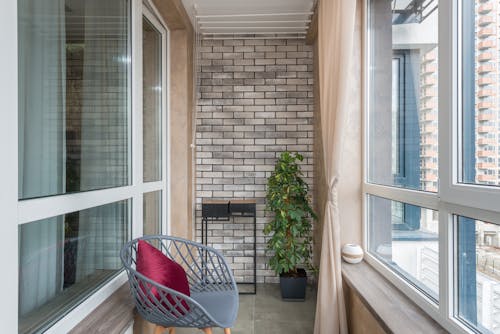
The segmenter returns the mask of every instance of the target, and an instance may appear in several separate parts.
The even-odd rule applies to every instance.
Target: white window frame
[[[2,268],[4,275],[0,275],[0,286],[2,286],[2,300],[0,304],[0,322],[5,333],[18,333],[18,226],[17,222],[18,216],[17,208],[18,196],[18,119],[17,115],[18,101],[18,75],[17,22],[17,1],[11,0],[9,1],[2,1],[0,13],[0,44],[2,48],[0,55],[0,94],[2,102],[0,113],[0,151],[2,159],[0,166],[0,183],[3,187],[0,191],[0,205],[2,216],[1,230],[3,239],[0,245],[0,250],[3,255]]]
[[[162,190],[162,233],[166,234],[170,233],[170,141],[168,140],[170,121],[169,77],[170,73],[169,50],[170,38],[167,26],[151,2],[146,0],[153,11],[148,10],[141,0],[131,0],[131,70],[129,82],[132,103],[129,116],[131,160],[131,184],[126,186],[39,198],[18,200],[18,70],[17,27],[18,21],[17,0],[5,0],[0,11],[0,42],[3,46],[0,55],[0,95],[2,99],[2,110],[0,114],[0,151],[2,155],[2,162],[0,166],[0,180],[2,187],[0,194],[0,206],[2,214],[2,235],[4,240],[0,243],[0,249],[4,255],[2,270],[9,274],[0,276],[0,283],[4,290],[0,304],[0,321],[3,331],[10,333],[18,333],[18,232],[21,224],[120,201],[130,199],[130,209],[131,230],[129,234],[133,239],[143,235],[143,194],[152,191]],[[162,32],[162,84],[163,88],[162,101],[162,180],[155,182],[143,183],[142,60],[142,30],[143,14],[151,21],[158,25],[157,29]],[[67,333],[122,285],[127,281],[126,273],[122,271],[75,307],[66,315],[49,328],[45,333]]]
[[[363,247],[368,250],[368,194],[439,211],[439,303],[437,304],[373,255],[367,252],[364,259],[448,331],[452,333],[477,333],[454,317],[458,302],[456,294],[457,285],[456,260],[456,236],[454,216],[459,215],[489,222],[500,223],[500,189],[491,187],[458,183],[458,177],[461,173],[459,152],[461,135],[459,130],[461,107],[460,67],[461,63],[461,22],[460,1],[452,0],[439,0],[438,14],[439,20],[439,72],[438,101],[439,109],[439,192],[434,193],[397,188],[368,182],[369,115],[370,99],[370,79],[369,0],[364,0],[365,14],[363,24],[365,53],[364,57],[363,90],[364,101],[362,142],[363,158],[363,178],[362,191],[363,213]]]
[[[162,138],[161,139],[162,163],[161,180],[153,182],[143,182],[143,158],[140,159],[141,167],[140,183],[143,183],[144,188],[142,194],[150,192],[161,191],[161,220],[160,233],[169,235],[171,231],[170,220],[170,150],[170,141],[168,137],[170,133],[170,121],[169,90],[170,84],[169,80],[170,68],[170,59],[169,55],[170,39],[169,31],[161,16],[154,5],[150,0],[146,0],[151,9],[148,9],[144,4],[142,5],[141,30],[141,46],[142,44],[142,17],[146,18],[162,36],[162,62],[161,67],[162,73],[161,77],[163,90],[161,105]],[[140,103],[141,116],[143,111],[142,104],[142,46],[141,49],[141,60],[140,75],[136,78],[140,78],[141,92],[141,100],[136,102]],[[143,138],[142,128],[142,116],[141,119],[141,138]],[[143,232],[142,227],[138,236],[142,235]],[[143,150],[141,139],[141,155]]]

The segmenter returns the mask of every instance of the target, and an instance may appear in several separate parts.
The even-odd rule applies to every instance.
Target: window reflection
[[[433,192],[438,192],[438,105],[437,101],[438,85],[438,39],[437,0],[427,1],[424,7],[420,1],[398,1],[370,0],[370,27],[372,43],[370,53],[370,76],[371,88],[370,92],[369,153],[369,181],[374,183]]]
[[[500,305],[497,301],[500,297],[500,225],[464,217],[458,215],[457,219],[458,265],[458,316],[471,325],[485,332],[500,333]]]
[[[127,185],[129,181],[130,136],[128,127],[129,117],[129,81],[130,63],[122,60],[130,58],[129,43],[128,0],[49,0],[45,1],[31,0],[20,0],[18,4],[19,23],[19,197],[23,199]]]
[[[369,200],[369,251],[399,274],[409,281],[437,302],[439,293],[439,265],[438,242],[438,231],[439,227],[437,211],[379,197],[370,195]]]
[[[97,287],[115,275],[122,267],[119,257],[119,253],[129,234],[129,201],[126,200],[60,216],[45,219],[21,225],[19,236],[20,249],[19,256],[19,333],[28,333],[39,330],[76,305]]]

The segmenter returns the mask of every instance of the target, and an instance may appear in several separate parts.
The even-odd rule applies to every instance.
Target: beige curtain
[[[323,224],[323,229],[315,325],[314,334],[323,334],[348,333],[347,322],[341,278],[340,233],[338,195],[338,188],[342,140],[346,124],[348,109],[349,83],[348,79],[352,53],[356,15],[356,1],[350,0],[320,0],[318,6],[318,51],[319,73],[320,111],[324,166],[328,190],[328,198],[325,209]]]

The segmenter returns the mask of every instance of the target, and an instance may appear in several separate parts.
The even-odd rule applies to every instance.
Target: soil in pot
[[[280,284],[282,299],[285,301],[304,301],[305,297],[307,281],[307,275],[305,269],[298,269],[297,274],[291,273],[280,274]]]

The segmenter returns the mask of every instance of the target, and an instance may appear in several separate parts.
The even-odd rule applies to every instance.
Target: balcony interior
[[[19,13],[19,45],[10,42],[5,48],[19,50],[18,65],[0,67],[7,80],[20,83],[16,89],[0,83],[11,98],[5,105],[27,109],[16,120],[0,125],[0,138],[17,138],[15,151],[0,139],[0,147],[14,166],[0,166],[0,180],[9,196],[0,196],[6,219],[17,223],[4,231],[8,237],[0,251],[15,250],[16,277],[5,276],[8,300],[17,300],[18,306],[3,312],[18,333],[97,333],[148,334],[171,333],[166,325],[147,321],[147,312],[160,312],[183,320],[189,310],[175,294],[161,298],[153,284],[143,286],[132,279],[124,253],[139,273],[138,254],[126,253],[124,245],[144,236],[166,235],[209,246],[197,254],[177,248],[177,255],[189,257],[182,271],[199,267],[199,286],[214,286],[212,293],[236,284],[240,293],[237,320],[229,333],[225,328],[212,328],[214,334],[265,334],[500,333],[500,235],[497,187],[500,183],[500,88],[498,72],[500,68],[500,0],[459,1],[466,27],[457,34],[454,20],[443,23],[440,10],[456,9],[451,0],[111,0],[101,9],[98,1],[54,0],[30,18],[28,0],[19,0]],[[273,267],[272,236],[264,229],[278,215],[271,211],[269,189],[282,152],[300,153],[298,164],[313,212],[298,207],[290,211],[313,222],[311,232],[289,231],[280,234],[311,241],[311,263],[301,262],[307,273],[306,300],[283,301],[280,288],[281,277]],[[212,273],[225,266],[207,257],[212,248],[221,253],[232,272],[223,280]],[[177,327],[175,334],[212,333],[206,328]],[[48,46],[31,36],[39,28],[48,37]],[[157,238],[152,244],[160,250],[176,243]],[[362,255],[341,252],[354,244],[362,247]],[[441,40],[447,33],[463,40],[447,44]],[[145,311],[139,305],[153,303],[152,294],[158,303]],[[44,67],[39,76],[29,74],[35,67]],[[50,22],[51,10],[58,13],[59,21]],[[280,204],[287,206],[292,199],[284,195]],[[46,149],[45,142],[56,143],[57,148]],[[111,54],[107,63],[98,57]],[[446,23],[450,31],[438,32]],[[453,59],[448,65],[442,55]]]

